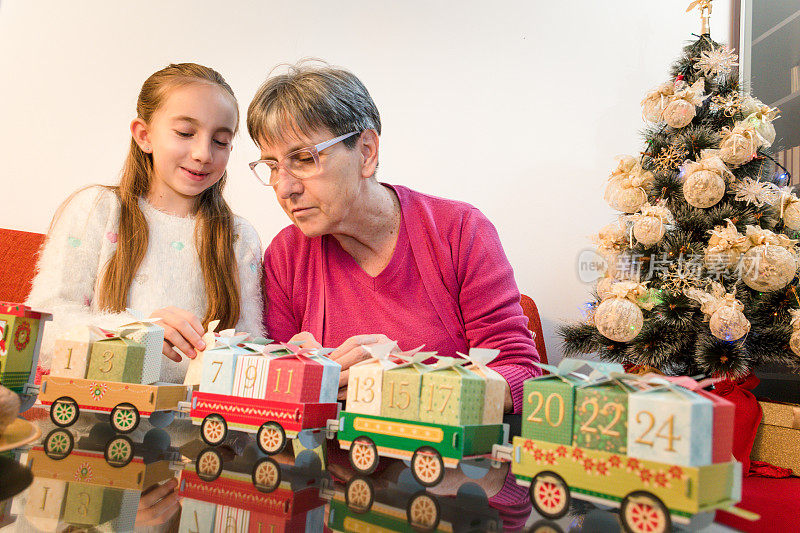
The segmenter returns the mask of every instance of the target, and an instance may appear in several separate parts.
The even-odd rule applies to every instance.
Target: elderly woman
[[[258,90],[247,112],[248,131],[261,150],[261,159],[250,166],[263,183],[274,188],[278,202],[293,223],[278,234],[267,249],[264,262],[265,320],[270,337],[283,342],[305,331],[324,346],[338,347],[331,357],[343,364],[342,385],[346,386],[348,368],[367,356],[362,346],[393,339],[405,350],[420,345],[449,357],[473,347],[500,349],[500,355],[489,365],[507,380],[506,412],[521,412],[523,381],[540,373],[534,363],[539,359],[520,304],[520,294],[495,228],[480,211],[466,203],[429,196],[402,186],[380,183],[376,178],[379,156],[380,115],[370,95],[359,79],[350,72],[326,66],[302,64],[268,79]]]

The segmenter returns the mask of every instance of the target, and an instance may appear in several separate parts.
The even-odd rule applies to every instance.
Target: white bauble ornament
[[[724,137],[720,145],[719,152],[721,159],[726,163],[735,166],[739,166],[750,161],[755,157],[758,147],[758,141],[753,132],[749,134],[743,130],[739,130],[735,129]]]
[[[794,278],[797,268],[796,258],[792,253],[782,246],[762,244],[752,248],[745,253],[741,264],[742,279],[749,287],[760,292],[771,292],[785,287]]]
[[[639,306],[629,300],[622,298],[610,298],[602,302],[597,308],[594,315],[594,323],[600,333],[611,340],[618,342],[628,342],[634,339],[639,333],[643,325],[643,314]]]
[[[745,336],[750,330],[751,324],[740,310],[732,306],[725,305],[720,307],[711,315],[709,325],[711,333],[717,338],[727,341],[735,341]]]
[[[767,146],[771,146],[774,142],[776,137],[776,131],[774,125],[770,122],[766,120],[761,120],[763,121],[758,121],[755,127],[756,130],[766,142]]]
[[[683,191],[686,201],[691,205],[698,208],[707,208],[715,205],[724,197],[725,191],[725,181],[720,174],[706,170],[700,170],[689,175],[686,179],[683,185]]]
[[[642,216],[637,219],[633,226],[633,233],[636,240],[641,243],[648,246],[656,244],[664,237],[666,229],[662,220],[658,217]]]
[[[783,209],[783,217],[784,225],[788,228],[795,231],[800,231],[800,202],[791,202]]]
[[[639,210],[647,201],[647,194],[642,188],[634,187],[619,187],[612,190],[609,196],[609,204],[612,208],[625,213],[633,213]]]
[[[663,111],[663,117],[667,124],[674,128],[682,128],[688,125],[694,118],[696,114],[695,104],[682,99],[677,99],[669,103]]]

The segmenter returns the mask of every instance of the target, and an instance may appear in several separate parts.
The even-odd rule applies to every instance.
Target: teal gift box
[[[713,402],[691,391],[658,378],[628,380],[636,382],[642,390],[630,394],[628,401],[628,438],[627,447],[629,456],[642,459],[686,466],[704,466],[712,463]]]

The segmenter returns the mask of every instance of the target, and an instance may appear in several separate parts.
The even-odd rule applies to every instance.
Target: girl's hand
[[[349,377],[349,368],[357,363],[370,358],[371,356],[364,347],[378,344],[382,344],[392,342],[387,336],[380,334],[371,334],[366,335],[356,335],[348,339],[327,356],[332,360],[338,362],[342,367],[339,383],[339,388],[346,387]]]
[[[162,485],[156,485],[143,492],[139,504],[135,524],[137,528],[142,527],[159,525],[168,521],[177,513],[180,508],[180,497],[177,491],[178,483],[177,479],[173,478]]]
[[[172,306],[152,312],[151,318],[162,318],[160,323],[165,331],[162,353],[168,358],[176,362],[180,362],[182,358],[174,349],[175,347],[188,357],[192,359],[196,357],[197,351],[205,350],[205,343],[201,337],[205,333],[201,320],[193,314],[185,310]]]

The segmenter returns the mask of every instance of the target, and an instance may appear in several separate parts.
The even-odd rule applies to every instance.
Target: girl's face
[[[148,197],[157,205],[166,206],[183,201],[191,200],[216,183],[224,174],[232,146],[232,141],[238,118],[236,104],[229,94],[218,86],[206,83],[193,83],[170,88],[162,105],[156,110],[148,123],[137,117],[130,126],[134,139],[144,151],[152,154],[154,170]]]

